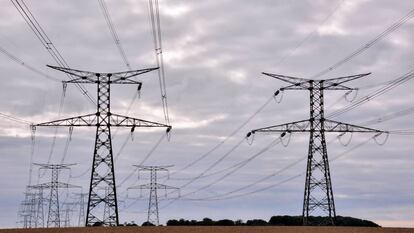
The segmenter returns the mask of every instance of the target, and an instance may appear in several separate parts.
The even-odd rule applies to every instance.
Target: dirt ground
[[[245,226],[237,227],[210,227],[204,226],[206,227],[100,227],[78,228],[67,228],[33,229],[0,229],[0,233],[414,233],[414,228],[370,228],[348,227],[275,227],[271,226],[267,227],[249,227]]]

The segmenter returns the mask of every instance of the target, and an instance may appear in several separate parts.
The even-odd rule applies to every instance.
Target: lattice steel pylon
[[[73,206],[75,206],[79,203],[73,202],[64,202],[62,206],[63,208],[64,206],[63,211],[65,215],[63,223],[64,228],[65,227],[70,227],[71,225],[71,217],[70,213],[74,212]]]
[[[85,197],[87,197],[88,193],[75,193],[74,195],[78,197],[79,197],[79,203],[78,201],[79,207],[79,211],[78,226],[82,226],[84,224],[85,220]]]
[[[306,175],[302,217],[303,216],[303,225],[311,225],[309,218],[310,214],[320,210],[319,214],[323,214],[328,216],[328,222],[325,224],[335,225],[336,213],[327,150],[325,132],[335,132],[344,134],[348,132],[369,133],[382,134],[384,131],[354,125],[326,119],[324,115],[324,90],[344,90],[349,91],[356,90],[356,88],[351,88],[343,85],[343,83],[364,77],[371,73],[360,74],[323,80],[314,80],[267,73],[262,74],[290,83],[290,85],[284,87],[275,92],[275,96],[286,90],[308,90],[310,93],[310,119],[251,130],[248,134],[248,137],[255,133],[282,133],[283,137],[286,133],[305,132],[310,133]]]
[[[151,223],[156,226],[160,225],[159,224],[159,219],[158,196],[158,189],[165,189],[165,195],[167,195],[166,190],[171,189],[179,190],[179,188],[162,184],[157,183],[157,172],[161,171],[168,172],[168,168],[173,166],[151,166],[133,165],[138,167],[138,172],[143,171],[150,171],[150,183],[136,186],[129,187],[128,189],[140,189],[142,192],[142,189],[150,189],[149,196],[149,200],[147,216],[147,222]]]
[[[25,199],[21,204],[21,210],[19,214],[22,218],[23,228],[32,228],[37,226],[36,223],[36,192],[35,192],[28,186],[24,194],[25,194]]]
[[[70,169],[70,165],[71,166],[76,164],[34,164],[40,166],[40,169],[47,169],[51,170],[51,181],[46,183],[28,186],[29,188],[36,189],[50,189],[49,202],[48,206],[48,210],[47,227],[60,227],[60,216],[59,193],[59,189],[64,188],[79,188],[81,187],[65,183],[59,182],[59,174],[62,169]]]
[[[163,124],[120,115],[112,113],[110,109],[110,89],[112,84],[129,84],[138,85],[138,91],[141,89],[142,83],[138,81],[133,80],[132,77],[158,69],[159,68],[151,68],[113,73],[99,73],[52,66],[48,67],[71,75],[77,77],[69,81],[64,81],[64,89],[67,83],[97,84],[97,109],[96,113],[38,124],[35,126],[60,126],[73,127],[75,126],[96,127],[96,134],[89,193],[86,222],[86,226],[98,225],[113,226],[119,225],[117,196],[112,146],[111,127],[130,127],[132,133],[136,127],[167,127],[167,133],[171,130],[171,126]],[[100,220],[105,204],[110,208],[110,215],[105,219]],[[110,192],[106,195],[102,188],[109,187]]]
[[[43,227],[45,226],[44,217],[44,200],[45,202],[44,193],[43,195],[44,191],[43,188],[38,188],[36,196],[36,213],[35,215],[36,227]]]

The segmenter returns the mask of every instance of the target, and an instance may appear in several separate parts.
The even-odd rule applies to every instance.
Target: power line
[[[362,105],[363,104],[368,102],[375,98],[380,96],[384,94],[402,84],[410,80],[414,77],[414,70],[412,70],[407,73],[395,79],[387,85],[376,90],[365,96],[360,98],[356,101],[342,109],[335,111],[329,114],[328,117],[335,117],[350,111]]]
[[[9,120],[16,122],[21,124],[30,125],[33,123],[28,121],[17,117],[9,114],[0,113],[0,117],[2,117]]]
[[[382,38],[386,36],[397,29],[399,27],[407,21],[413,16],[413,12],[410,12],[408,15],[395,24],[393,25],[395,26],[391,27],[383,33],[378,36],[378,38],[372,41],[365,46],[364,45],[364,49],[357,53],[352,54],[352,55],[345,58],[342,63],[339,64],[334,67],[331,67],[326,70],[330,70],[329,71],[342,64],[350,60],[354,57],[356,56],[363,51],[368,48]],[[324,74],[319,74],[317,75],[313,76],[316,77],[323,75]],[[213,150],[215,149],[214,147]]]
[[[185,166],[178,170],[171,172],[170,175],[173,175],[184,170],[188,169],[188,168],[193,166],[206,158],[219,148],[227,141],[236,134],[245,126],[256,116],[273,100],[274,96],[273,94],[270,98],[268,98],[266,102],[262,105],[251,115],[240,125],[235,129],[221,141],[208,151],[193,161],[189,163]],[[198,177],[201,178],[202,176]]]
[[[362,53],[374,45],[382,39],[388,36],[408,21],[414,16],[414,9],[412,9],[406,15],[390,26],[382,32],[377,36],[362,46],[346,57],[339,61],[335,63],[326,69],[321,71],[318,73],[310,77],[310,79],[314,79],[319,77],[330,72],[335,69],[351,60],[355,57]]]
[[[275,184],[253,190],[245,193],[229,196],[234,193],[247,189],[265,181],[273,177],[277,176],[281,174],[285,171],[301,162],[307,158],[303,157],[291,163],[275,172],[264,177],[256,181],[236,189],[225,193],[214,195],[209,197],[199,198],[188,198],[182,200],[195,201],[213,201],[231,199],[247,196],[268,190],[274,188],[297,178],[301,177],[304,173],[300,173],[283,180]],[[360,143],[346,151],[331,159],[328,161],[332,162],[346,155],[369,142],[374,136],[366,141]],[[175,198],[160,208],[161,209],[165,208],[169,206],[181,198]]]
[[[125,64],[128,69],[131,70],[130,64],[128,60],[125,52],[123,48],[120,40],[115,27],[113,23],[110,15],[105,2],[104,0],[98,0],[106,22],[112,36],[112,37]]]
[[[283,63],[296,52],[299,48],[313,37],[318,31],[319,27],[320,27],[326,23],[340,8],[345,1],[346,0],[340,0],[338,4],[334,7],[333,11],[328,14],[319,24],[318,27],[317,27],[298,43],[286,54],[277,61],[276,65],[279,65]]]
[[[45,32],[30,10],[24,2],[23,0],[10,0],[14,6],[18,11],[23,18],[26,23],[49,53],[58,65],[62,67],[69,68],[67,63]],[[81,92],[94,106],[96,102],[93,97],[90,96],[86,88],[81,84],[76,84],[77,87]],[[73,80],[73,76],[67,75],[69,79]]]
[[[170,125],[170,120],[168,107],[166,86],[165,73],[163,55],[162,40],[161,25],[159,11],[159,7],[158,0],[155,0],[155,5],[153,0],[149,0],[149,7],[151,24],[154,44],[155,53],[157,66],[159,67],[158,71],[158,75],[161,95],[162,105],[163,105],[164,117],[167,125]]]
[[[208,188],[216,184],[225,179],[233,174],[237,171],[245,166],[254,159],[261,155],[267,151],[281,142],[283,136],[281,136],[271,141],[269,145],[262,149],[258,152],[254,154],[238,166],[235,167],[230,171],[226,173],[222,176],[216,179],[208,184],[196,189],[197,190],[184,194],[180,196],[183,197],[191,195]]]
[[[162,135],[158,141],[156,143],[150,150],[146,155],[142,161],[138,164],[138,166],[142,166],[150,157],[155,151],[161,143],[166,136],[167,135],[163,134]],[[121,187],[127,180],[131,178],[136,171],[138,171],[139,168],[138,167],[134,167],[136,168],[128,174],[118,185],[117,187]]]
[[[1,47],[0,48],[0,52],[7,56],[10,59],[26,68],[35,73],[36,73],[42,77],[52,81],[58,82],[62,81],[58,79],[50,76],[35,68],[29,65],[23,61],[19,58],[15,56],[5,49]]]

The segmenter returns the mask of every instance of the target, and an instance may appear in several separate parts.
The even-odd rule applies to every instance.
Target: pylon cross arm
[[[52,66],[48,65],[48,67],[68,74],[77,77],[69,81],[65,81],[65,83],[99,83],[99,76],[110,76],[112,80],[109,80],[109,83],[114,84],[137,84],[141,85],[142,83],[129,78],[146,73],[155,70],[159,69],[159,67],[153,68],[148,68],[136,70],[127,71],[123,72],[107,73],[98,73],[62,67]]]
[[[81,116],[74,117],[53,121],[37,124],[34,126],[59,126],[74,127],[87,126],[92,127],[96,127],[98,123],[97,114],[96,113],[92,114],[89,114]],[[140,119],[116,114],[110,114],[110,118],[109,125],[116,127],[129,127],[133,128],[138,127],[162,127],[171,128],[171,126],[155,122]]]
[[[251,131],[252,134],[257,133],[281,133],[300,132],[308,132],[310,128],[310,121],[308,120],[304,120],[300,121],[293,122],[277,125],[255,129]]]
[[[140,185],[132,186],[127,188],[128,190],[131,189],[151,189],[151,184],[142,184],[144,185]]]
[[[150,189],[154,188],[161,189],[177,189],[177,190],[180,188],[171,186],[168,185],[155,183],[156,184],[152,184],[148,183],[150,184],[146,184],[134,186],[127,188],[130,189]]]
[[[311,123],[311,119],[305,120],[287,123],[278,125],[255,129],[250,132],[251,134],[258,133],[284,133],[307,132],[312,132]],[[344,133],[348,132],[363,133],[386,133],[386,131],[383,131],[366,127],[354,125],[326,119],[322,119],[319,121],[323,121],[324,128],[319,130],[326,132],[331,132]]]
[[[34,126],[68,126],[66,127],[75,126],[96,126],[97,121],[97,117],[96,113],[92,114],[89,114],[81,116],[74,117],[58,120],[47,122],[37,124]]]
[[[140,119],[116,114],[111,114],[111,116],[110,121],[112,126],[121,127],[133,127],[131,128],[138,127],[162,127],[171,128],[171,126],[164,124],[159,123]]]
[[[386,131],[379,130],[361,126],[354,125],[352,124],[344,123],[332,120],[324,119],[325,132],[335,132],[344,133],[349,132],[354,133],[386,133]]]
[[[39,184],[37,185],[33,185],[29,186],[29,188],[38,189],[44,189],[52,187],[52,186],[60,188],[82,188],[81,186],[73,185],[66,183],[58,182],[56,183],[48,182],[46,183]]]
[[[287,86],[280,88],[280,90],[308,90],[315,87],[314,83],[319,84],[316,88],[320,88],[324,90],[354,90],[357,88],[352,88],[342,85],[344,83],[357,79],[361,78],[372,73],[366,73],[360,74],[341,77],[335,78],[330,79],[320,80],[307,79],[289,76],[276,74],[268,73],[263,72],[264,75],[272,77],[291,84]]]
[[[159,166],[154,166],[138,165],[132,165],[136,167],[141,171],[149,171],[153,170],[158,171],[168,171],[168,168],[173,167],[173,165]]]

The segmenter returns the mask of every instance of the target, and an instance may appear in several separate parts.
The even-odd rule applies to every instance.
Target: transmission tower
[[[43,188],[40,188],[38,191],[37,203],[36,218],[36,222],[38,227],[45,227],[44,214],[44,202],[45,200],[44,195]]]
[[[28,186],[25,193],[25,199],[21,204],[21,210],[19,214],[22,219],[23,227],[24,228],[31,228],[36,227],[36,193],[31,190]]]
[[[75,193],[74,195],[78,197],[79,197],[79,203],[78,201],[79,207],[79,211],[78,226],[82,226],[85,222],[85,197],[87,197],[88,193]]]
[[[171,126],[163,124],[115,114],[110,111],[110,89],[112,84],[129,84],[138,85],[138,91],[141,89],[142,83],[138,81],[133,80],[132,77],[158,69],[159,68],[152,68],[114,73],[97,73],[66,68],[50,66],[48,67],[71,75],[77,77],[69,81],[64,81],[64,88],[67,83],[97,84],[97,110],[95,113],[59,120],[38,124],[34,126],[61,126],[72,127],[76,126],[83,127],[96,127],[96,135],[89,193],[86,223],[86,226],[98,225],[113,226],[119,225],[117,197],[116,190],[111,131],[111,127],[130,127],[132,133],[136,127],[167,127],[167,133],[171,130]],[[111,214],[105,219],[100,219],[105,205],[109,206]],[[106,195],[104,191],[98,189],[99,187],[103,188],[108,187],[110,192]]]
[[[158,189],[165,189],[165,195],[167,195],[166,189],[172,189],[179,190],[179,188],[162,184],[157,183],[157,172],[161,171],[168,172],[168,168],[173,166],[149,166],[133,165],[138,167],[138,172],[145,171],[150,171],[150,183],[136,186],[129,187],[128,189],[140,189],[141,193],[143,189],[150,189],[149,196],[149,202],[148,209],[147,222],[151,223],[157,226],[159,225],[159,219],[158,196]]]
[[[70,227],[70,213],[73,212],[74,212],[73,207],[74,206],[78,204],[79,203],[73,202],[64,202],[62,206],[64,210],[63,209],[65,216],[63,223],[63,226],[66,227]]]
[[[34,207],[34,223],[35,227],[44,227],[45,224],[44,219],[44,205],[45,201],[44,194],[44,187],[38,186],[31,186],[30,185],[31,189],[36,190],[35,194]]]
[[[267,73],[262,74],[290,83],[291,84],[280,89],[274,94],[276,95],[286,90],[308,90],[310,93],[310,119],[299,121],[257,129],[255,129],[248,133],[248,137],[255,133],[281,133],[283,137],[286,133],[305,132],[309,132],[310,135],[304,195],[303,206],[303,225],[313,224],[309,220],[310,214],[318,212],[320,214],[327,215],[329,220],[328,224],[335,225],[336,215],[329,165],[325,136],[325,132],[335,132],[344,134],[349,132],[368,133],[374,133],[378,135],[385,132],[378,130],[354,125],[326,119],[324,116],[324,90],[337,90],[352,91],[357,89],[345,86],[342,84],[350,81],[361,78],[370,74],[368,73],[323,80],[314,80]]]
[[[39,166],[40,166],[39,170],[46,169],[51,171],[51,180],[50,182],[34,185],[29,186],[30,188],[35,189],[50,189],[48,212],[47,227],[60,227],[60,216],[59,195],[59,189],[64,188],[79,188],[81,187],[65,183],[59,182],[59,174],[61,170],[66,169],[70,169],[70,165],[71,166],[76,164],[33,164]]]

